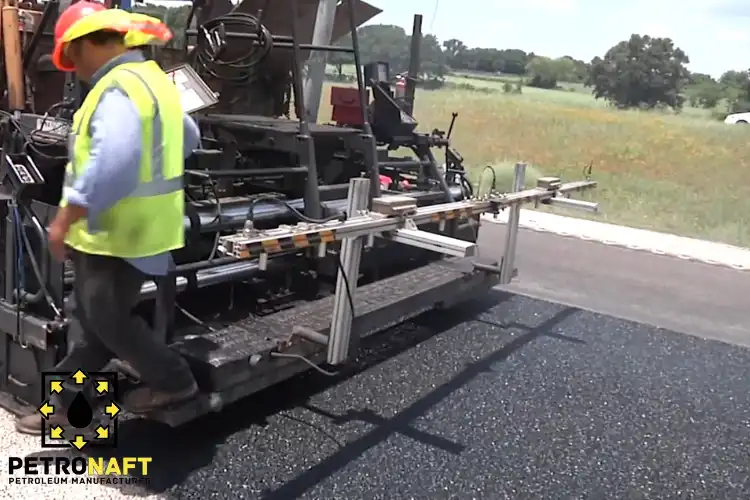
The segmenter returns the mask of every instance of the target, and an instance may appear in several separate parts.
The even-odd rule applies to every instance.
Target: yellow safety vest
[[[88,167],[91,142],[91,118],[104,92],[115,87],[125,92],[139,111],[142,127],[142,155],[139,171],[139,185],[135,191],[101,214],[92,228],[85,217],[72,225],[65,241],[68,246],[84,253],[129,258],[152,256],[184,246],[183,144],[184,140],[183,110],[178,89],[154,61],[122,64],[111,70],[93,87],[74,117],[70,145],[70,160],[66,168],[65,188],[72,188],[75,181]],[[68,203],[64,190],[60,205],[64,207]]]

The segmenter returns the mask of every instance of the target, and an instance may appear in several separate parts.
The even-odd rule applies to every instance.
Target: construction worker
[[[60,372],[101,371],[114,357],[130,365],[145,385],[125,396],[125,407],[134,413],[147,413],[193,397],[199,389],[185,359],[156,338],[142,319],[131,313],[139,301],[141,287],[148,276],[166,275],[172,263],[169,251],[183,247],[184,195],[182,189],[183,161],[199,144],[199,132],[193,120],[184,114],[177,88],[155,62],[147,61],[135,47],[168,41],[172,36],[168,28],[156,19],[119,10],[107,10],[100,4],[80,0],[67,8],[57,19],[53,63],[61,70],[74,73],[92,87],[74,118],[65,184],[58,212],[48,229],[49,250],[59,262],[70,256],[75,272],[72,334],[77,330],[81,338],[54,370]],[[16,427],[20,433],[41,434],[41,417],[37,414],[18,419]],[[67,425],[65,411],[55,411],[47,425]],[[65,408],[70,402],[60,397],[56,403]]]

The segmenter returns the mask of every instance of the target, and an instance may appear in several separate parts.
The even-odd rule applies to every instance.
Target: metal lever
[[[597,203],[580,200],[564,197],[556,197],[542,202],[544,204],[561,208],[584,211],[593,213],[597,213],[599,210],[599,204]]]

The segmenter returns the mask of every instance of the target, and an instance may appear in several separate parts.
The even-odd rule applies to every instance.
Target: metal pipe
[[[429,173],[431,177],[435,178],[438,182],[445,195],[445,202],[453,202],[455,199],[452,194],[450,188],[444,175],[441,173],[435,157],[429,147],[423,147],[424,155],[429,163],[427,167]]]
[[[291,22],[293,62],[292,71],[293,75],[292,82],[294,93],[294,100],[295,112],[300,122],[299,127],[300,135],[310,131],[302,129],[307,122],[305,112],[305,102],[301,84],[302,69],[301,66],[301,52],[297,35],[299,31],[298,22],[298,9],[297,0],[289,0]]]
[[[545,203],[552,206],[556,206],[560,208],[571,209],[585,211],[592,213],[598,213],[599,207],[598,203],[563,197],[557,197],[549,200]]]
[[[177,265],[174,271],[177,274],[187,274],[201,270],[208,269],[235,262],[238,258],[229,256],[230,257],[222,257],[209,260],[200,261]]]
[[[157,285],[153,280],[149,280],[144,283],[141,288],[140,295],[140,301],[148,300],[156,298],[157,290]],[[177,294],[183,291],[187,288],[188,282],[187,278],[181,276],[176,277],[177,290]]]
[[[14,299],[16,274],[15,267],[17,248],[18,243],[16,239],[16,232],[13,228],[13,212],[9,209],[9,205],[7,201],[3,201],[7,213],[4,222],[5,244],[5,255],[4,262],[5,266],[4,293],[4,297],[6,301],[10,302]],[[5,155],[0,148],[0,157]],[[7,147],[7,140],[4,146]]]
[[[203,234],[216,232],[222,230],[237,229],[243,227],[247,219],[249,209],[252,202],[246,198],[234,198],[221,200],[221,218],[218,217],[218,208],[216,203],[212,201],[200,202],[192,202],[192,206],[196,209],[199,228],[192,227],[189,217],[185,216],[185,225],[186,231],[198,230]],[[286,207],[280,204],[266,201],[258,201],[253,208],[253,221],[257,228],[274,227],[280,224],[293,223],[297,221],[296,216]],[[346,213],[347,199],[338,199],[325,202],[325,207],[330,214]],[[406,194],[419,200],[426,199],[432,199],[438,196],[445,197],[444,193],[419,191]],[[293,199],[287,201],[291,206],[300,211],[304,210],[304,199]],[[458,199],[463,195],[460,186],[450,186],[449,191],[453,198]],[[322,191],[330,189],[342,189],[342,186],[321,186]]]
[[[378,162],[378,157],[377,146],[370,121],[368,110],[368,95],[364,79],[362,68],[361,56],[355,11],[356,6],[354,0],[347,0],[347,6],[348,10],[354,60],[359,98],[359,105],[362,124],[362,134],[360,137],[364,147],[365,163],[369,170],[368,172],[370,183],[369,187],[370,191],[368,207],[373,199],[381,196],[380,173]]]
[[[312,52],[308,61],[307,76],[304,86],[304,99],[307,104],[307,119],[313,123],[317,123],[327,60],[327,52],[317,50]],[[330,45],[332,37],[338,0],[319,0],[312,41],[312,45]]]
[[[227,177],[237,177],[257,175],[263,176],[266,175],[275,175],[297,173],[307,173],[307,168],[303,167],[276,167],[272,168],[248,169],[216,170],[202,170],[186,169],[184,173],[194,176],[204,178]]]
[[[404,169],[409,168],[414,168],[428,166],[430,165],[430,161],[426,160],[405,160],[403,161],[395,161],[379,162],[379,166],[382,167],[400,168]]]
[[[292,331],[293,335],[297,336],[301,338],[320,345],[327,346],[328,344],[328,336],[311,329],[311,328],[299,325],[295,325]]]
[[[4,53],[4,62],[6,77],[8,106],[11,111],[22,111],[26,108],[25,97],[25,82],[24,78],[19,25],[19,11],[16,0],[5,0],[2,9],[2,34]]]
[[[410,56],[409,60],[408,77],[406,83],[406,112],[413,115],[414,108],[416,84],[420,73],[420,58],[422,35],[422,27],[423,15],[415,14],[413,22],[413,27],[411,39]]]
[[[328,52],[347,53],[351,54],[353,52],[351,48],[347,47],[332,46],[309,44],[298,44],[300,50],[306,51],[315,50]],[[288,50],[293,49],[293,44],[290,42],[282,42],[280,43],[274,43],[273,47],[276,49],[286,49]]]
[[[196,283],[199,288],[207,287],[234,280],[243,279],[256,274],[261,271],[257,262],[239,261],[233,263],[216,267],[205,269],[196,273]]]
[[[248,198],[238,199],[222,200],[220,207],[212,200],[205,203],[191,203],[196,210],[200,225],[199,229],[201,233],[213,233],[222,229],[235,229],[243,226],[248,217],[248,211],[252,202]],[[261,227],[265,225],[274,225],[293,222],[296,218],[292,212],[286,206],[265,201],[260,201],[253,207],[253,219],[256,224]],[[304,201],[300,199],[288,200],[289,205],[300,211],[304,210]],[[186,216],[185,220],[186,228],[191,229],[190,222]],[[219,218],[219,208],[221,217]]]
[[[361,118],[363,124],[369,124],[369,119],[367,107],[369,105],[367,100],[368,96],[365,83],[363,79],[361,56],[359,44],[359,37],[357,31],[356,20],[354,15],[355,5],[353,0],[347,0],[347,6],[349,13],[349,20],[351,35],[357,86],[360,100],[359,105]]]
[[[318,175],[314,143],[306,115],[306,105],[302,87],[301,51],[298,41],[299,28],[298,9],[297,0],[290,0],[290,7],[293,57],[292,80],[294,92],[294,100],[295,112],[299,121],[298,144],[297,152],[299,159],[299,166],[307,168],[307,172],[304,196],[304,214],[313,219],[320,219],[322,215],[322,209],[318,184]]]
[[[514,273],[515,257],[520,218],[521,204],[516,204],[509,207],[509,216],[506,231],[506,238],[505,249],[501,267],[500,284],[506,285],[511,283]],[[527,165],[524,163],[516,163],[514,170],[514,179],[513,192],[519,192],[524,190],[526,169]]]
[[[200,270],[195,273],[195,279],[194,283],[197,288],[203,288],[251,276],[260,271],[257,262],[251,261],[239,261],[233,257],[229,257],[230,263]],[[151,280],[144,283],[141,288],[141,300],[147,300],[156,298],[157,286],[155,282]],[[181,293],[187,289],[190,282],[185,276],[176,276],[177,293]],[[221,259],[216,259],[217,262]]]

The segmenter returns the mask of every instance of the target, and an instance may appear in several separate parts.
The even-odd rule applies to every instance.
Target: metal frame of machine
[[[352,48],[305,43],[299,23],[302,0],[272,3],[289,10],[288,35],[272,34],[264,19],[274,19],[268,0],[250,0],[216,13],[218,0],[194,4],[181,55],[172,65],[204,97],[193,114],[201,129],[204,145],[186,164],[186,246],[175,254],[176,267],[168,277],[145,283],[138,312],[151,321],[157,334],[187,358],[202,390],[196,399],[150,416],[176,426],[313,367],[343,364],[356,353],[359,339],[436,307],[449,307],[512,280],[520,205],[544,203],[591,211],[597,205],[568,198],[570,194],[596,187],[593,180],[565,183],[556,178],[543,178],[533,189],[524,189],[524,164],[517,165],[515,192],[474,197],[458,152],[449,144],[456,113],[447,135],[436,130],[426,135],[415,131],[414,91],[418,75],[421,16],[416,16],[407,91],[403,98],[391,92],[386,68],[375,63],[362,66],[356,31],[359,0],[347,0],[339,9],[352,35]],[[0,175],[5,193],[0,201],[3,271],[0,304],[0,405],[15,412],[38,403],[40,372],[48,370],[64,355],[75,335],[64,309],[75,275],[69,265],[52,262],[46,250],[45,225],[54,214],[62,183],[66,128],[81,96],[69,79],[60,99],[40,113],[38,95],[25,95],[25,89],[42,87],[59,76],[39,70],[39,46],[56,18],[57,2],[49,2],[24,45],[18,31],[4,29],[5,107],[0,116]],[[306,111],[301,68],[309,51],[343,50],[353,54],[358,80],[352,105],[358,111],[333,124],[317,124]],[[503,262],[478,257],[476,243],[481,215],[512,210]],[[291,86],[297,121],[272,112],[254,114],[242,111],[237,96],[246,91],[279,96]],[[131,384],[137,383],[137,375],[122,362],[113,364]],[[417,159],[391,158],[390,151],[406,145]],[[4,28],[18,18],[18,6],[3,8]],[[432,150],[444,149],[447,163],[442,171]],[[248,15],[246,2],[258,6],[257,15]],[[239,68],[230,77],[218,78],[219,72]],[[279,66],[278,81],[266,76]],[[268,109],[279,109],[278,97]],[[392,181],[381,186],[384,174]],[[236,63],[244,57],[254,63]]]

